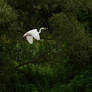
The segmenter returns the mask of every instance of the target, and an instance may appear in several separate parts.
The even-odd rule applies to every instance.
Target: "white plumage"
[[[37,29],[33,29],[27,32],[22,36],[25,37],[30,44],[34,43],[33,42],[33,38],[37,40],[40,40],[40,35],[39,35],[41,32],[41,30],[46,29],[48,29],[43,27],[41,28],[40,29],[38,33]]]
[[[33,37],[31,36],[26,36],[27,41],[31,44],[33,43]]]
[[[29,31],[26,33],[32,36],[37,40],[40,40],[40,36],[38,31],[36,30],[38,29],[34,29]]]

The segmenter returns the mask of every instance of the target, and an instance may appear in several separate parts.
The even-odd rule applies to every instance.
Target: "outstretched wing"
[[[38,29],[33,29],[32,31],[31,29],[28,33],[32,35],[36,40],[40,40],[40,36],[38,31],[36,30]]]
[[[33,37],[31,36],[26,36],[27,41],[31,44],[33,43]]]

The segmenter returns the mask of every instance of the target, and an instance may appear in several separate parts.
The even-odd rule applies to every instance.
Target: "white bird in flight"
[[[33,38],[37,40],[40,40],[40,35],[39,35],[41,32],[41,30],[45,30],[49,28],[43,27],[41,27],[38,32],[37,29],[33,29],[27,32],[22,36],[27,39],[27,40],[31,45],[33,42]]]

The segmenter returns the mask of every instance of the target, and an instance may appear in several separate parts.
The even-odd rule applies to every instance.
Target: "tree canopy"
[[[91,73],[92,65],[92,58],[92,26],[91,28],[92,22],[92,0],[0,0],[0,92],[54,92],[91,92],[92,90],[91,85],[92,87],[92,71]],[[42,31],[40,35],[42,40],[38,41],[34,40],[34,42],[32,45],[28,44],[26,40],[23,39],[23,34],[28,31],[37,27],[38,31],[40,27],[48,27],[48,31]]]

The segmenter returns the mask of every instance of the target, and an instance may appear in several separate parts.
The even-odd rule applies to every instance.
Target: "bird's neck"
[[[42,28],[40,28],[39,31],[40,34],[42,29]]]

